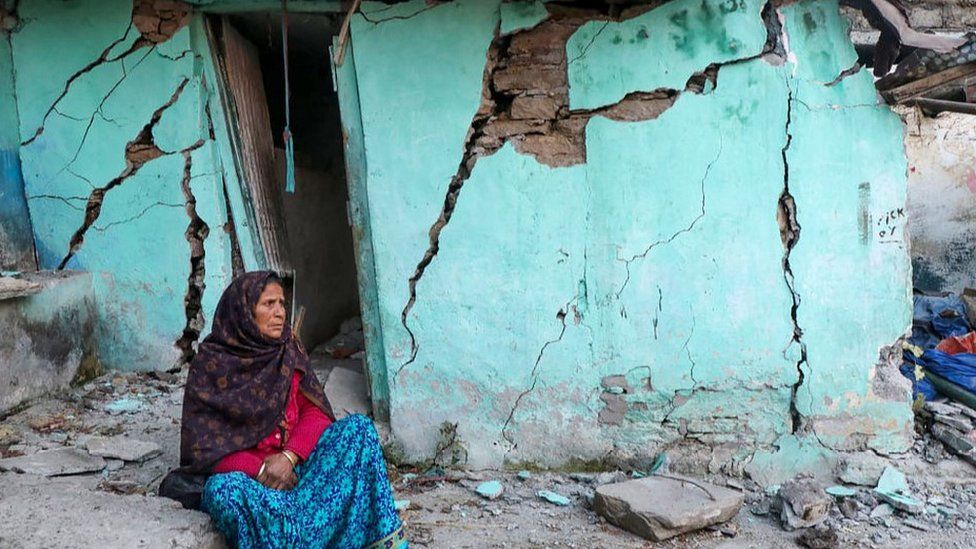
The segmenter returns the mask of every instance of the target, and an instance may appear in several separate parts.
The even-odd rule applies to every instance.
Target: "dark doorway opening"
[[[252,104],[237,107],[234,122],[240,140],[260,141],[262,146],[252,150],[268,151],[264,170],[251,170],[262,175],[262,185],[270,185],[277,204],[268,210],[277,212],[271,224],[284,235],[277,239],[291,268],[294,311],[304,310],[299,335],[313,358],[313,364],[338,414],[370,411],[364,367],[365,344],[361,325],[355,253],[349,210],[338,97],[334,86],[328,49],[341,24],[339,15],[288,13],[288,50],[291,132],[294,145],[296,192],[285,193],[285,153],[286,97],[281,13],[257,13],[229,14],[216,26],[223,29],[222,43],[228,48],[228,39],[239,42],[232,46],[248,52],[241,67],[230,66],[225,59],[225,71],[239,71],[226,79],[227,85],[250,88],[245,94],[232,93],[236,101],[247,100]]]

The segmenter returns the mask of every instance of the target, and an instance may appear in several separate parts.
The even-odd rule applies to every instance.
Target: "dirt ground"
[[[31,402],[0,422],[0,457],[37,454],[41,450],[68,447],[85,448],[91,437],[121,435],[158,444],[162,453],[141,462],[108,461],[104,471],[56,477],[0,472],[0,548],[146,547],[159,548],[221,547],[225,544],[204,513],[184,510],[176,503],[153,495],[163,475],[178,463],[179,416],[184,375],[154,374],[115,374],[102,377],[70,391]],[[728,485],[745,491],[746,503],[735,519],[724,525],[655,544],[610,525],[589,509],[595,485],[609,480],[626,478],[626,471],[607,474],[556,472],[533,473],[525,480],[510,471],[391,471],[397,499],[406,508],[401,512],[413,547],[574,547],[578,548],[635,547],[743,548],[796,547],[800,532],[783,531],[776,512],[768,509],[774,499],[746,481],[730,480]],[[872,517],[879,504],[867,487],[859,488],[848,508],[849,519],[834,505],[826,522],[838,536],[837,542],[824,547],[972,547],[976,516],[976,476],[972,467],[946,454],[939,444],[920,439],[915,451],[895,463],[908,477],[915,497],[926,503],[924,513],[914,516],[897,511],[889,515]],[[488,501],[474,491],[483,480],[499,480],[505,488],[500,497]],[[536,496],[538,490],[549,490],[567,497],[570,505],[560,507]],[[343,413],[355,412],[356,402],[336,406]],[[334,362],[328,369],[345,368],[354,373],[354,366]],[[326,383],[330,391],[344,391],[342,384]],[[715,484],[727,484],[724,478],[709,478]]]

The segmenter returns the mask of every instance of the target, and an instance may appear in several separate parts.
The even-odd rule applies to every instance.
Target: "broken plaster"
[[[540,162],[553,167],[568,166],[585,163],[585,132],[588,121],[594,116],[602,116],[612,120],[636,122],[655,119],[672,106],[682,92],[676,89],[660,89],[629,92],[617,102],[588,109],[570,110],[569,66],[587,53],[589,45],[573,60],[567,61],[568,44],[581,27],[600,15],[594,12],[581,14],[577,11],[562,12],[556,10],[540,22],[512,34],[502,34],[500,22],[486,55],[481,104],[469,127],[460,164],[448,187],[440,215],[428,231],[429,245],[408,281],[409,298],[401,313],[401,323],[410,340],[410,355],[397,369],[394,378],[416,359],[418,348],[417,336],[409,326],[409,315],[417,299],[417,286],[424,273],[439,251],[440,234],[449,222],[463,187],[479,158],[494,154],[507,142],[512,141],[519,152],[532,155]],[[748,62],[776,52],[777,39],[770,36],[774,29],[766,28],[759,52],[740,57],[704,63],[705,67],[688,78],[683,91],[694,93],[707,93],[716,87],[718,73],[721,67]],[[624,261],[626,268],[626,280],[616,294],[618,299],[630,277],[630,263],[647,255],[658,243],[653,243],[642,253]],[[702,212],[687,228],[674,234],[668,242],[691,230],[704,215],[704,187],[702,193]],[[542,107],[518,109],[529,101],[542,102]],[[768,5],[764,2],[757,11],[767,21]],[[605,25],[589,40],[591,46]],[[540,71],[538,60],[546,67]]]

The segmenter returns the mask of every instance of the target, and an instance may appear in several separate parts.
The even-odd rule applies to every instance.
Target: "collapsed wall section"
[[[899,236],[872,237],[862,220],[878,221],[904,197],[901,128],[863,71],[829,86],[854,54],[836,3],[800,2],[778,10],[758,0],[674,2],[612,20],[606,12],[539,3],[516,20],[502,4],[461,0],[442,5],[366,3],[352,26],[367,159],[367,180],[394,432],[408,459],[429,459],[439,452],[438,426],[448,424],[470,467],[528,463],[557,465],[605,459],[640,460],[671,451],[687,469],[739,472],[750,466],[767,480],[798,453],[856,449],[904,450],[912,427],[906,394],[879,385],[878,352],[908,328],[907,255]],[[870,200],[858,202],[864,182],[871,184]],[[871,151],[886,160],[878,163],[856,151]],[[825,273],[818,258],[835,268]]]

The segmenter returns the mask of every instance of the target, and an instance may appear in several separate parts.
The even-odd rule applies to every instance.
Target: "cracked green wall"
[[[190,266],[189,247],[184,235],[189,222],[182,190],[183,157],[175,152],[203,138],[207,142],[194,151],[190,185],[197,201],[197,214],[212,228],[206,242],[206,285],[220,289],[230,281],[230,241],[222,228],[227,218],[220,177],[223,169],[209,136],[203,104],[213,96],[201,76],[207,60],[190,50],[207,51],[200,43],[199,19],[162,44],[145,46],[125,53],[140,35],[130,23],[131,3],[123,0],[66,2],[37,0],[20,4],[22,27],[12,35],[21,139],[27,143],[20,150],[41,268],[56,269],[68,252],[72,235],[82,226],[89,196],[125,169],[125,147],[150,120],[151,113],[169,100],[183,79],[190,81],[174,105],[165,111],[152,136],[166,155],[150,161],[136,174],[105,194],[100,215],[86,233],[83,244],[65,267],[93,272],[98,316],[98,355],[105,366],[122,369],[155,369],[172,367],[180,352],[173,346],[186,324],[184,303]],[[209,321],[219,290],[204,293],[204,313]],[[105,61],[79,74],[116,40]]]
[[[586,127],[586,164],[552,169],[508,146],[478,161],[460,193],[451,221],[440,233],[439,251],[416,285],[417,301],[403,323],[399,315],[409,297],[408,286],[463,150],[465,134],[479,103],[486,52],[501,14],[496,3],[461,1],[418,12],[417,2],[390,8],[411,16],[380,21],[370,4],[352,26],[368,170],[367,179],[393,430],[410,459],[432,457],[441,423],[456,423],[472,467],[524,462],[558,464],[610,457],[642,459],[667,448],[703,469],[741,471],[755,459],[755,475],[774,481],[777,468],[815,467],[824,445],[833,449],[905,450],[910,439],[911,416],[905,391],[874,392],[879,349],[894,342],[909,326],[908,265],[902,235],[866,239],[859,232],[859,213],[866,207],[875,221],[904,201],[905,175],[900,120],[879,102],[868,74],[862,71],[834,86],[824,86],[852,63],[853,50],[834,2],[802,2],[783,9],[790,62],[758,58],[768,37],[758,1],[694,2],[679,0],[626,22],[586,24],[567,42],[571,106],[591,108],[611,104],[631,92],[682,87],[690,75],[720,61],[716,88],[701,95],[684,92],[660,118],[644,122],[618,122],[596,117]],[[802,232],[790,259],[807,361],[796,401],[802,424],[793,426],[790,395],[799,378],[800,347],[796,343],[777,210],[784,187],[788,111],[793,139],[786,156]],[[871,184],[871,203],[859,206],[858,188],[865,181]],[[417,344],[415,361],[406,325]]]

